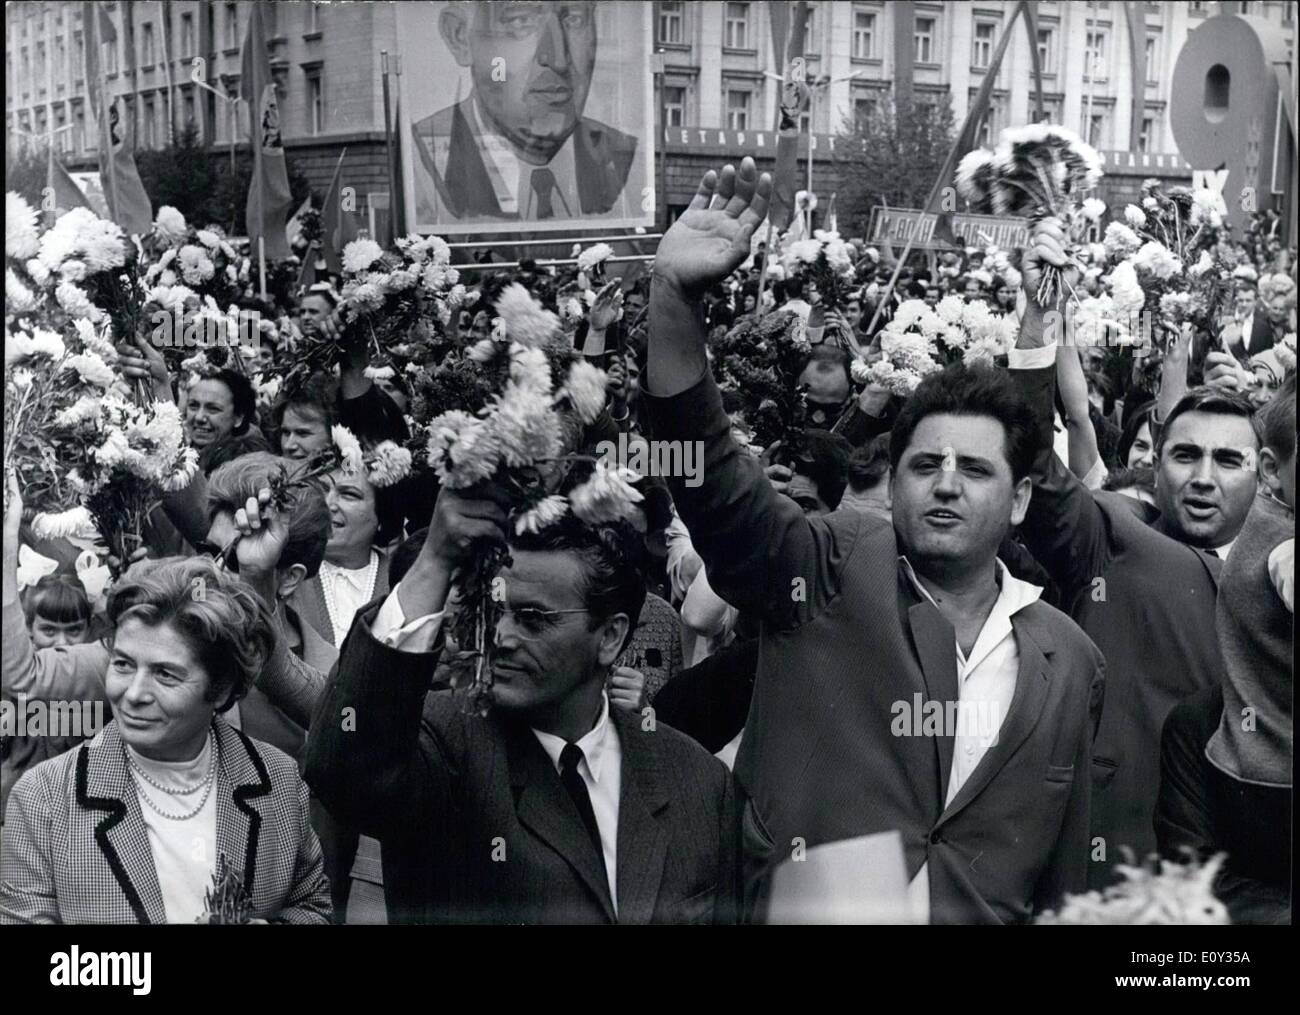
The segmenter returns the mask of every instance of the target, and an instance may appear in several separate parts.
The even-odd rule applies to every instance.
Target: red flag
[[[247,201],[246,224],[252,253],[257,253],[259,237],[262,241],[266,260],[286,259],[290,253],[283,229],[292,204],[282,139],[280,114],[268,56],[262,3],[249,4],[250,20],[242,54],[241,97],[248,103],[250,112],[250,136],[254,159],[253,174]]]
[[[322,242],[323,254],[329,271],[336,275],[342,274],[341,253],[346,244],[357,238],[359,228],[355,214],[355,192],[344,193],[341,171],[346,148],[339,158],[322,210]]]
[[[1130,133],[1129,150],[1136,153],[1139,149],[1144,115],[1147,71],[1145,57],[1146,32],[1145,13],[1146,4],[1138,4],[1127,0],[1123,5],[1129,31],[1131,73],[1132,71]]]
[[[49,209],[56,220],[63,213],[78,207],[90,207],[89,201],[54,153],[53,142],[51,138],[48,160],[46,198],[53,198],[53,207]]]

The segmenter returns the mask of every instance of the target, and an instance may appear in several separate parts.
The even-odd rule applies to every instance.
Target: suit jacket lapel
[[[956,654],[956,634],[951,624],[931,602],[921,599],[907,608],[907,619],[916,652],[922,669],[928,700],[937,701],[942,707],[941,716],[947,716],[945,702],[958,700],[959,695]],[[940,791],[939,806],[946,799],[954,746],[954,739],[941,720],[940,735],[933,737],[936,746]],[[900,572],[899,581],[916,598],[905,575]]]
[[[1040,717],[1047,698],[1051,674],[1050,664],[1033,632],[1034,624],[1026,615],[1026,610],[1021,610],[1012,616],[1013,635],[1016,639],[1019,658],[1016,687],[1005,718],[997,733],[997,737],[966,782],[943,813],[941,820],[947,820],[973,800],[1027,739]],[[1076,778],[1087,778],[1090,773],[1076,773]]]
[[[216,834],[218,858],[224,854],[228,864],[238,875],[250,900],[255,900],[258,851],[262,816],[251,801],[271,793],[271,782],[264,761],[248,738],[223,720],[217,719],[214,725],[219,753],[218,780],[216,788]]]
[[[668,851],[668,835],[656,816],[669,804],[665,778],[646,735],[641,732],[637,718],[612,707],[610,714],[620,739],[622,758],[621,785],[617,837],[617,855],[618,921],[622,924],[646,924],[652,919]]]
[[[519,821],[550,846],[571,866],[599,902],[610,922],[617,922],[601,858],[597,855],[576,807],[561,783],[559,776],[540,743],[526,725],[508,720],[498,720],[504,733],[512,788]]]
[[[78,804],[88,810],[103,812],[103,816],[95,828],[94,837],[136,920],[143,924],[166,924],[166,913],[136,789],[129,773],[118,726],[115,720],[107,725],[100,736],[80,747],[76,771],[76,791]]]

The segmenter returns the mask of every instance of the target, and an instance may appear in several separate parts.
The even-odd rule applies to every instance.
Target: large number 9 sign
[[[1296,147],[1283,109],[1275,63],[1286,63],[1285,38],[1277,27],[1258,17],[1222,15],[1208,19],[1189,35],[1179,55],[1172,79],[1171,126],[1179,151],[1195,172],[1195,185],[1216,187],[1223,194],[1233,226],[1241,227],[1254,211],[1273,205],[1273,194],[1291,190]],[[1290,208],[1294,195],[1287,192],[1284,208]]]

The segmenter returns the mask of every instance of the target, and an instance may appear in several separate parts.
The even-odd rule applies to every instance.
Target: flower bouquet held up
[[[741,416],[757,443],[766,448],[776,441],[791,442],[805,427],[807,410],[799,378],[812,349],[802,337],[798,316],[792,311],[769,313],[761,318],[745,317],[714,345],[713,366],[728,412]]]
[[[196,922],[207,925],[247,925],[253,921],[252,903],[238,874],[230,867],[224,851],[219,856],[212,880],[212,885],[205,892],[205,912]]]
[[[510,522],[517,534],[541,531],[570,514],[590,525],[633,519],[641,494],[631,485],[637,474],[582,453],[583,433],[605,407],[605,373],[587,362],[564,340],[557,316],[538,305],[521,285],[511,284],[496,299],[501,324],[469,353],[486,381],[490,395],[477,412],[455,407],[430,420],[425,428],[425,458],[443,486],[458,490],[491,488],[497,498],[508,501]],[[484,715],[490,703],[494,632],[500,606],[493,594],[493,580],[509,558],[504,548],[482,548],[472,563],[455,577],[461,604],[452,629],[461,650],[451,662],[455,686],[466,693],[469,709]]]
[[[1095,186],[1103,174],[1098,152],[1067,128],[1049,124],[1034,124],[1002,130],[995,151],[976,149],[960,161],[955,180],[959,192],[977,213],[1024,216],[1033,221],[1055,216],[1066,223],[1077,243],[1079,231],[1095,208],[1085,211],[1079,206],[1084,192]],[[1046,266],[1035,298],[1041,306],[1055,306],[1062,296],[1063,276],[1058,267]]]
[[[796,239],[784,245],[781,254],[781,263],[787,274],[800,273],[815,286],[820,295],[821,303],[826,310],[839,310],[846,302],[851,292],[854,269],[854,249],[835,232],[815,230],[812,238]]]

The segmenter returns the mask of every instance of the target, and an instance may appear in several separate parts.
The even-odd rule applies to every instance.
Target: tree
[[[43,189],[47,183],[47,158],[43,152],[30,148],[11,137],[6,152],[5,187],[6,191],[14,191],[24,198],[33,209],[40,209]]]
[[[892,208],[922,208],[955,138],[951,100],[945,91],[934,104],[914,103],[909,113],[901,115],[890,104],[870,117],[846,120],[836,142],[837,200],[842,235],[866,237],[873,209],[883,203]]]

